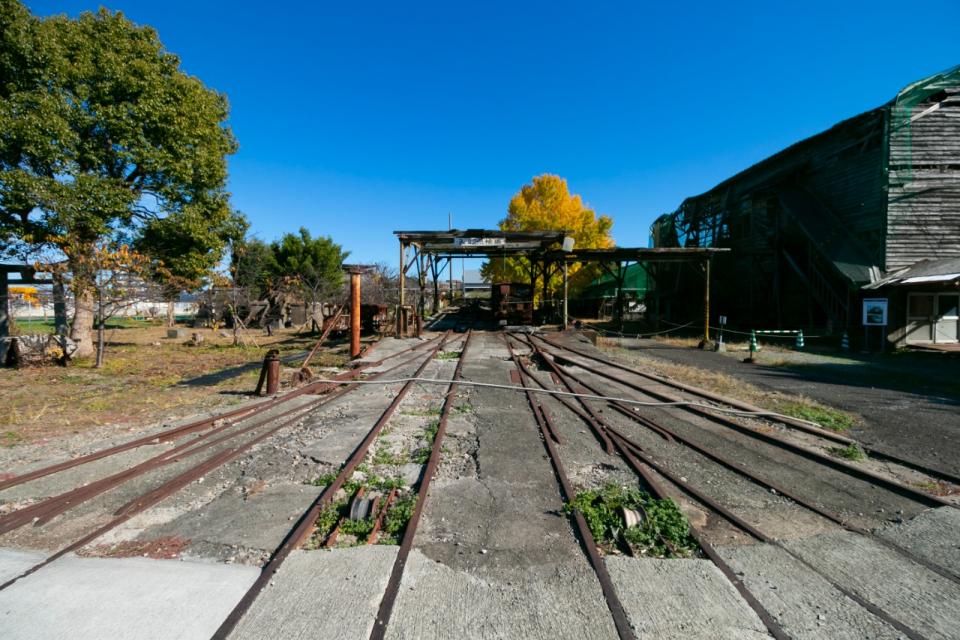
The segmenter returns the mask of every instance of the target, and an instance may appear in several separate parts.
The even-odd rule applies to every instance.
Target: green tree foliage
[[[279,240],[271,244],[272,259],[269,268],[276,281],[295,284],[306,300],[312,303],[320,301],[339,289],[343,282],[342,264],[350,253],[345,251],[329,237],[313,237],[307,229],[301,227],[298,234],[286,234]]]
[[[247,289],[251,299],[263,299],[268,295],[273,286],[272,282],[274,262],[272,249],[270,245],[258,239],[250,238],[232,243],[231,252],[231,264],[230,269],[233,280],[235,286]]]
[[[109,236],[138,236],[145,227],[155,246],[164,246],[177,232],[159,231],[158,221],[167,220],[180,228],[181,240],[203,222],[212,234],[200,239],[193,258],[206,252],[208,262],[224,250],[214,231],[228,224],[232,214],[228,205],[226,156],[236,150],[236,143],[225,123],[229,112],[226,98],[180,70],[178,58],[164,49],[154,29],[135,25],[121,14],[102,10],[72,19],[62,15],[38,20],[15,0],[0,0],[0,231],[0,238],[11,238],[27,247],[54,249],[68,259],[77,306],[72,335],[80,342],[80,355],[92,354],[91,332],[94,274],[84,270],[98,242]],[[196,264],[181,271],[196,273]]]
[[[584,204],[580,196],[570,193],[566,180],[556,175],[545,174],[533,178],[531,184],[524,185],[513,197],[509,203],[507,216],[498,224],[502,231],[568,231],[574,239],[576,248],[608,248],[614,245],[611,235],[613,220],[605,215],[597,216],[595,212]],[[524,258],[492,259],[482,266],[482,275],[491,282],[529,282],[529,262]],[[576,264],[569,269],[569,281],[572,293],[578,291],[598,275],[598,267]],[[563,281],[559,270],[555,270],[547,284],[548,291],[556,291]],[[538,296],[543,288],[542,275],[537,278],[536,292]]]

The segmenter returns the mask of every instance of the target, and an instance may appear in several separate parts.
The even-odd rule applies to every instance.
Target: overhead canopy
[[[878,289],[888,286],[899,286],[915,284],[940,283],[948,284],[953,283],[960,283],[960,258],[945,258],[947,259],[921,261],[907,268],[899,270],[876,282],[866,285],[862,289]]]
[[[415,245],[422,252],[439,256],[486,257],[491,255],[528,254],[542,254],[562,243],[568,232],[564,231],[543,231],[523,232],[478,229],[435,231],[393,231],[403,245]]]
[[[636,248],[616,247],[607,249],[590,249],[574,250],[570,252],[556,251],[549,251],[546,257],[551,260],[571,262],[679,262],[708,259],[718,253],[731,251],[727,248],[700,247],[690,248]]]

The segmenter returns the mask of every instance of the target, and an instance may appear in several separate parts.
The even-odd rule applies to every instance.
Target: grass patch
[[[473,407],[468,403],[464,403],[454,407],[452,411],[456,414],[465,414],[473,412]]]
[[[690,534],[689,523],[674,501],[669,499],[658,500],[641,491],[607,483],[602,489],[581,492],[570,502],[565,505],[565,512],[572,513],[575,509],[583,514],[596,542],[609,550],[626,547],[635,555],[641,555],[665,558],[689,557],[698,553],[698,546]],[[637,526],[627,528],[619,508],[631,509],[644,514],[643,522]]]
[[[423,410],[419,410],[413,409],[402,411],[402,415],[415,416],[427,417],[432,416],[439,416],[443,410],[439,407],[435,407],[437,408],[432,408]]]
[[[845,447],[831,447],[830,451],[833,455],[852,461],[862,461],[867,457],[865,452],[860,447],[858,443],[852,443]]]
[[[21,443],[23,439],[21,435],[15,431],[9,430],[0,434],[0,447],[7,448],[11,448]]]
[[[461,358],[461,352],[457,351],[455,352],[439,352],[435,357],[435,359],[440,360],[453,360]]]
[[[416,494],[408,494],[394,500],[385,516],[383,524],[383,532],[395,540],[399,540],[413,514],[417,500]]]
[[[841,411],[820,405],[795,402],[790,402],[777,405],[776,411],[782,414],[816,423],[822,427],[833,431],[840,432],[847,430],[855,425],[855,420],[851,415]]]
[[[372,458],[372,464],[377,465],[386,465],[399,466],[409,462],[409,455],[406,453],[395,453],[384,447],[379,447]]]
[[[338,474],[333,472],[323,474],[313,481],[312,485],[319,486],[327,486],[331,484],[335,481]]]

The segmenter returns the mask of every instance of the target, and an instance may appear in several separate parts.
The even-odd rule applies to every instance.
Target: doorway
[[[906,343],[960,343],[960,293],[954,292],[942,293],[908,293],[906,339]]]

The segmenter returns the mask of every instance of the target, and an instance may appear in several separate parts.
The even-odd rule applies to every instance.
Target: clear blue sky
[[[251,219],[253,233],[267,241],[303,226],[334,238],[353,253],[352,261],[398,261],[393,229],[445,229],[449,211],[457,228],[493,227],[504,216],[510,196],[535,174],[558,173],[597,211],[614,217],[614,237],[620,246],[646,246],[650,222],[661,213],[783,147],[890,99],[902,85],[960,62],[960,1],[919,2],[556,2],[329,3],[107,0],[105,5],[158,30],[165,47],[182,57],[184,69],[230,97],[232,126],[241,148],[230,160],[232,202]],[[37,15],[96,9],[95,0],[27,1]]]

